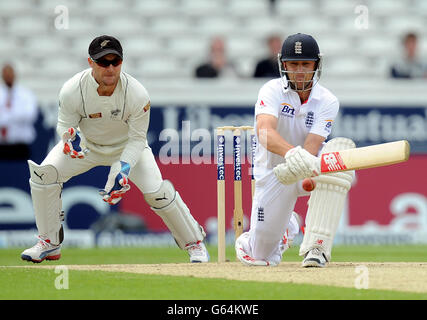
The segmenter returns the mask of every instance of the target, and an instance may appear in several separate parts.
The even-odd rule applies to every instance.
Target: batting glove
[[[320,173],[320,162],[318,158],[314,156],[304,149],[298,146],[288,151],[285,156],[285,163],[279,164],[272,170],[280,182],[287,185],[292,184],[302,179],[307,178],[318,176]]]
[[[82,149],[80,145],[81,141],[80,135],[79,134],[77,130],[72,127],[65,132],[64,133],[62,137],[62,140],[64,144],[63,150],[64,154],[68,155],[72,158],[76,158],[83,159],[88,151],[87,149],[83,150]]]
[[[111,205],[115,205],[121,200],[123,196],[130,188],[128,177],[130,170],[130,165],[123,161],[115,162],[111,167],[107,182],[104,188],[98,192],[102,195],[104,201]]]

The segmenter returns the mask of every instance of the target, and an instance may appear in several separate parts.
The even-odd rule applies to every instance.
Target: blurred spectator
[[[427,76],[427,70],[426,66],[418,57],[417,53],[418,39],[416,33],[409,33],[404,36],[403,40],[403,44],[404,54],[403,58],[392,65],[391,70],[391,76],[394,78],[418,78]]]
[[[275,15],[277,10],[277,0],[268,0],[269,4],[270,13],[271,15]]]
[[[256,66],[254,74],[254,78],[261,78],[265,77],[272,78],[276,78],[280,77],[279,69],[278,65],[277,54],[281,51],[282,41],[280,37],[276,35],[272,35],[267,39],[267,43],[269,50],[269,56],[264,59],[259,61]]]
[[[16,84],[15,72],[13,68],[10,64],[5,64],[2,69],[2,78],[4,83],[0,85],[0,160],[26,160],[30,158],[30,147],[36,136],[34,125],[38,115],[37,103],[35,97],[28,89]]]
[[[230,76],[234,77],[237,75],[235,67],[228,59],[226,54],[226,50],[224,41],[221,37],[217,37],[212,40],[210,47],[209,57],[209,61],[198,66],[195,71],[195,76],[198,78],[211,78],[226,77]]]

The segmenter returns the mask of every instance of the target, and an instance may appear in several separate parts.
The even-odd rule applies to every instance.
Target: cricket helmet
[[[320,78],[322,69],[322,55],[320,52],[319,47],[315,39],[309,35],[301,33],[297,33],[289,36],[284,40],[281,51],[278,55],[278,61],[280,73],[285,90],[289,88],[296,91],[307,91],[312,89],[318,82]],[[294,71],[287,71],[284,62],[287,61],[315,61],[316,63],[314,71],[307,71],[303,73],[312,75],[309,81],[304,81],[302,89],[298,89],[294,83],[289,78],[289,73],[297,73]]]

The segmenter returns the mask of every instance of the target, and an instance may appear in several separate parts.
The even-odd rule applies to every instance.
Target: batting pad
[[[191,214],[190,211],[170,181],[164,179],[158,191],[144,195],[146,202],[151,206],[152,210],[160,216],[171,232],[177,243],[180,248],[184,249],[187,244],[195,243],[203,240],[206,235],[201,226],[196,221]]]
[[[64,237],[60,234],[61,224],[63,218],[61,196],[62,186],[57,182],[58,174],[56,168],[51,165],[44,166],[40,166],[30,160],[28,161],[31,177],[29,181],[31,191],[33,206],[37,228],[40,236],[47,238],[52,242],[50,243],[57,245],[61,243]]]
[[[306,219],[305,233],[303,241],[300,247],[299,255],[304,255],[313,248],[321,248],[330,262],[333,241],[344,207],[347,194],[350,189],[354,176],[354,171],[347,171],[320,175],[315,178],[316,183],[316,187],[312,192],[308,204],[308,209]],[[321,152],[324,153],[338,151],[355,147],[354,141],[346,138],[336,138],[329,141]]]

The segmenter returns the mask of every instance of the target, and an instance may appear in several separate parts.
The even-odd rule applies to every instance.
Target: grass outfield
[[[44,266],[65,265],[135,264],[153,264],[188,263],[187,253],[175,248],[117,248],[85,249],[63,248],[61,261],[46,261],[40,264],[33,264],[19,260],[22,249],[0,249],[0,266],[9,266],[0,268],[0,299],[91,299],[96,300],[100,299],[189,300],[246,300],[335,299],[427,299],[427,293],[404,292],[388,290],[359,289],[319,285],[233,280],[164,275],[152,275],[138,273],[68,270],[68,289],[57,289],[54,283],[61,274],[52,269],[39,268]],[[333,262],[427,262],[427,246],[359,246],[343,247],[337,246],[333,251]],[[285,254],[284,261],[301,262],[297,248],[292,248]],[[208,247],[213,262],[217,260],[215,247]],[[227,249],[227,257],[234,262],[233,247]],[[12,266],[25,266],[30,268],[10,267]]]

